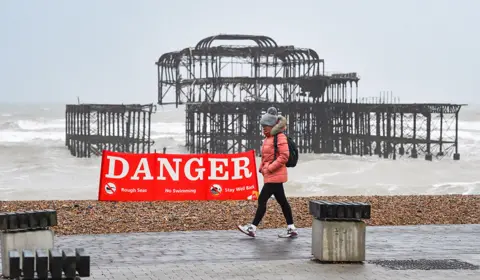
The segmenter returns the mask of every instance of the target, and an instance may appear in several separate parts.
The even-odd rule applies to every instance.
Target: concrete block
[[[22,266],[23,278],[28,279],[34,279],[35,273],[35,258],[34,251],[28,250],[23,250],[22,255]]]
[[[85,249],[83,248],[78,248],[75,250],[76,254],[76,260],[77,258],[76,268],[79,276],[82,277],[90,277],[90,256],[86,254]]]
[[[53,249],[49,251],[49,270],[53,279],[61,279],[63,267],[62,266],[62,251],[59,249]]]
[[[77,269],[76,268],[76,252],[72,249],[64,249],[62,253],[62,267],[66,278],[68,278],[72,279],[75,277]]]
[[[312,254],[317,260],[327,262],[361,262],[365,261],[365,250],[366,224],[362,221],[324,221],[313,218],[312,233]]]
[[[43,279],[47,279],[48,277],[48,251],[44,249],[38,249],[37,251],[36,249],[36,254],[35,258],[36,266],[35,266],[38,277],[38,278]]]
[[[7,272],[8,277],[13,278],[19,278],[21,275],[21,260],[20,262],[21,257],[18,251],[16,250],[11,250],[13,251],[9,251],[8,255],[9,269],[8,274]],[[5,274],[4,272],[4,276],[6,276]],[[2,260],[5,261],[7,260]]]
[[[5,277],[9,277],[9,263],[8,252],[11,250],[16,250],[21,252],[25,249],[34,251],[38,249],[49,249],[53,248],[54,244],[54,232],[51,230],[38,230],[34,231],[12,232],[6,232],[0,233],[1,249],[2,268],[2,272]]]

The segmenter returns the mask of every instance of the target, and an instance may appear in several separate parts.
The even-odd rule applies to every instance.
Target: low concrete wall
[[[15,232],[10,232],[0,233],[1,247],[2,272],[5,277],[9,277],[9,264],[8,251],[13,250],[18,250],[21,255],[23,249],[35,250],[38,249],[52,249],[54,245],[54,232],[51,230],[35,230],[37,231]]]

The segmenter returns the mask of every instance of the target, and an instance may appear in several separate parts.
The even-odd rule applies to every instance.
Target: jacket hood
[[[279,115],[277,124],[273,127],[270,133],[273,136],[285,130],[287,123],[286,118],[282,116],[280,116]]]

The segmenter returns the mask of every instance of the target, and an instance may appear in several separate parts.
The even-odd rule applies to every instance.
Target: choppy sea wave
[[[323,195],[364,195],[413,194],[480,194],[480,114],[470,113],[463,117],[460,113],[459,130],[460,161],[444,160],[430,162],[420,159],[409,159],[389,160],[372,157],[302,154],[298,166],[289,170],[289,181],[286,185],[287,194],[298,196]],[[65,134],[65,122],[63,109],[40,107],[33,113],[29,111],[17,112],[0,110],[0,200],[33,199],[96,199],[100,162],[98,158],[80,159],[72,157],[64,146]],[[185,130],[184,109],[170,109],[158,112],[152,117],[151,134],[156,144],[155,150],[166,146],[170,153],[184,153]],[[259,184],[264,184],[260,175]]]

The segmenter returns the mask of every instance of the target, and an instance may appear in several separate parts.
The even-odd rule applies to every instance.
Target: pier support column
[[[418,158],[418,153],[416,148],[413,148],[411,151],[411,157],[414,158]]]

